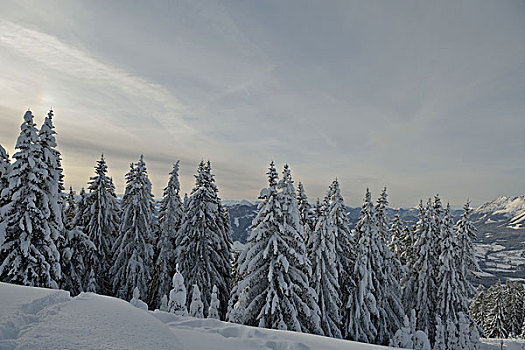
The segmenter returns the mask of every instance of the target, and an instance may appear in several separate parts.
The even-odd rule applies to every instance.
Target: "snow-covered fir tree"
[[[130,299],[130,304],[131,304],[136,307],[142,309],[146,311],[148,310],[148,305],[140,299],[140,291],[138,287],[135,287],[133,290],[133,295],[131,301]]]
[[[204,307],[207,315],[212,286],[216,285],[219,291],[219,296],[221,307],[219,311],[222,320],[226,314],[231,285],[230,277],[231,267],[231,236],[222,207],[209,162],[205,164],[202,160],[198,168],[195,185],[185,207],[180,229],[177,234],[175,245],[177,258],[181,271],[186,278],[186,287],[196,284],[202,288]]]
[[[194,284],[192,288],[191,300],[190,307],[189,316],[195,317],[198,318],[203,318],[204,316],[203,312],[204,306],[203,304],[200,290],[197,284]]]
[[[450,317],[447,321],[443,321],[446,326],[446,345],[447,349],[458,349],[459,347],[459,341],[457,333],[457,327],[453,320]]]
[[[0,209],[6,204],[8,196],[8,191],[9,185],[8,178],[8,174],[10,166],[10,159],[8,154],[4,148],[0,144]],[[2,221],[2,214],[0,211],[0,226]],[[1,245],[1,239],[0,242]]]
[[[429,330],[429,338],[433,343],[434,338],[433,334],[435,329],[436,311],[437,279],[437,258],[436,254],[439,250],[435,246],[439,240],[436,234],[436,230],[433,226],[436,221],[432,203],[430,198],[425,209],[421,204],[420,209],[419,218],[416,224],[414,234],[415,240],[413,248],[414,260],[411,264],[407,282],[404,289],[404,296],[405,309],[410,310],[414,309],[417,315],[418,324],[417,328]]]
[[[524,303],[523,300],[525,296],[523,284],[515,281],[507,281],[504,288],[505,292],[505,306],[507,322],[507,329],[509,337],[518,337],[521,333],[521,327],[524,319],[523,314]]]
[[[339,296],[343,306],[341,311],[342,321],[342,336],[346,338],[348,335],[347,331],[350,320],[350,298],[352,291],[356,285],[352,273],[355,263],[356,255],[355,248],[356,244],[355,239],[351,232],[350,225],[347,215],[343,197],[342,197],[338,180],[336,179],[331,184],[329,190],[329,205],[327,213],[331,225],[334,231],[335,239],[336,260],[338,275],[339,287]]]
[[[251,230],[246,247],[239,257],[239,273],[243,278],[239,283],[238,287],[246,301],[243,320],[246,325],[306,332],[321,333],[319,318],[319,309],[317,305],[315,293],[309,286],[307,269],[310,268],[302,233],[297,204],[289,171],[286,167],[283,178],[278,184],[278,176],[272,161],[267,173],[268,177],[268,187],[262,189],[259,198],[258,213],[252,223]]]
[[[476,294],[472,300],[470,307],[470,312],[473,319],[477,325],[479,327],[483,330],[485,328],[485,324],[487,320],[487,305],[485,295],[486,293],[484,289],[483,285],[479,285]]]
[[[411,333],[411,329],[408,317],[406,314],[404,317],[403,326],[399,329],[395,333],[389,344],[390,347],[408,349],[413,349],[413,334]],[[442,348],[436,350],[447,350]]]
[[[436,316],[436,325],[435,338],[433,348],[433,350],[447,350],[446,337],[446,326],[442,323],[441,319],[438,314],[438,316]]]
[[[88,188],[89,192],[86,197],[85,203],[85,207],[79,219],[82,223],[84,231],[95,245],[96,251],[89,255],[88,260],[89,271],[87,279],[87,283],[85,291],[92,292],[96,292],[100,294],[112,294],[111,276],[109,271],[113,261],[112,247],[118,234],[118,230],[120,219],[120,210],[118,201],[115,192],[115,188],[112,179],[107,176],[108,168],[103,154],[95,167],[95,176],[91,177]]]
[[[178,264],[177,264],[175,273],[172,280],[172,288],[169,294],[168,311],[175,314],[179,316],[185,316],[188,314],[186,304],[187,296],[187,292],[182,274],[179,271]]]
[[[151,183],[147,174],[146,164],[141,156],[136,166],[131,165],[131,169],[126,175],[126,187],[122,202],[122,219],[119,229],[119,235],[114,245],[113,253],[115,257],[114,264],[110,271],[113,278],[113,288],[116,296],[125,300],[129,299],[135,286],[142,290],[147,290],[147,283],[151,276],[150,272],[153,256],[153,247],[151,241],[153,234],[153,219],[155,211],[153,196],[151,192]]]
[[[301,222],[303,225],[305,238],[305,242],[307,242],[309,238],[315,227],[314,213],[310,204],[307,197],[304,187],[300,181],[297,189],[297,199],[299,211]]]
[[[341,338],[341,323],[342,319],[340,311],[342,304],[339,294],[339,282],[335,244],[336,239],[334,227],[331,219],[328,214],[329,206],[329,197],[327,196],[320,214],[317,219],[314,231],[310,234],[308,244],[308,257],[312,264],[312,276],[310,283],[316,294],[321,315],[321,326],[325,336]]]
[[[86,276],[89,272],[87,264],[87,258],[89,255],[94,253],[95,246],[86,234],[82,231],[80,227],[73,227],[64,229],[64,235],[61,247],[61,261],[63,278],[61,282],[61,289],[68,290],[73,296],[79,294],[85,290],[86,280]]]
[[[57,229],[53,215],[57,213],[55,193],[49,191],[52,174],[43,158],[42,149],[37,132],[32,113],[28,110],[24,116],[24,120],[16,145],[17,152],[12,156],[16,159],[10,168],[8,178],[10,200],[1,209],[5,221],[0,234],[1,239],[0,254],[0,280],[4,282],[52,288],[58,288],[58,284],[61,278],[60,259],[57,243],[60,233]]]
[[[471,338],[470,323],[467,318],[463,312],[459,312],[458,315],[457,331],[458,337],[458,349],[463,350],[468,350],[472,349]]]
[[[378,334],[378,319],[380,316],[380,312],[377,308],[378,304],[376,284],[377,280],[374,259],[379,258],[379,254],[377,244],[379,237],[374,207],[371,200],[371,194],[367,188],[361,211],[361,216],[356,226],[356,232],[358,241],[357,250],[357,255],[353,272],[353,277],[357,284],[356,288],[353,289],[349,302],[350,308],[349,322],[346,326],[350,339],[361,342],[370,343],[376,341]]]
[[[64,226],[67,228],[71,228],[73,225],[74,220],[77,214],[78,208],[78,206],[75,192],[72,187],[70,187],[69,192],[65,200],[66,208],[65,206],[64,215]]]
[[[166,295],[165,295],[161,298],[161,302],[158,310],[168,312],[168,299]]]
[[[405,229],[405,225],[401,219],[399,209],[394,216],[389,230],[389,234],[391,238],[390,242],[388,242],[388,246],[391,251],[394,255],[400,262],[402,265],[406,265],[405,257],[403,253],[407,250],[404,240]],[[403,280],[400,277],[399,280]]]
[[[459,272],[463,277],[462,279],[463,287],[467,292],[468,294],[472,294],[476,291],[468,279],[473,277],[473,273],[481,271],[476,258],[474,245],[473,242],[476,238],[476,229],[471,219],[472,209],[468,200],[463,207],[464,211],[460,218],[456,224],[456,229],[459,257]]]
[[[456,325],[458,321],[458,313],[468,309],[468,305],[467,301],[468,295],[464,288],[463,276],[459,270],[459,258],[458,244],[455,233],[453,229],[453,224],[449,206],[447,206],[442,223],[439,239],[441,245],[440,249],[438,273],[437,277],[438,287],[436,303],[437,311],[444,323],[450,320]]]
[[[159,226],[158,237],[156,244],[156,248],[158,253],[156,260],[156,265],[158,268],[158,276],[154,276],[159,283],[153,291],[155,295],[154,301],[156,306],[160,305],[161,298],[168,293],[171,288],[171,278],[175,271],[175,239],[181,223],[183,213],[182,210],[182,202],[180,196],[180,183],[178,178],[179,164],[178,160],[174,165],[170,175],[168,183],[164,190],[163,197],[160,204],[160,209],[158,219]]]
[[[41,127],[39,133],[39,138],[40,150],[42,154],[42,159],[47,169],[47,175],[44,184],[49,194],[49,208],[50,212],[49,225],[51,229],[57,231],[52,235],[60,236],[64,228],[63,211],[63,203],[62,192],[64,191],[63,180],[64,175],[61,165],[61,153],[55,148],[57,147],[53,122],[52,119],[54,111],[50,110]]]
[[[220,319],[219,318],[219,316],[220,302],[217,295],[218,293],[218,288],[214,285],[212,289],[211,297],[209,305],[208,314],[208,318]]]
[[[495,338],[505,338],[509,335],[507,328],[507,317],[505,303],[505,293],[500,281],[495,285],[488,289],[488,300],[490,301],[488,305],[488,313],[484,328],[485,333],[488,337]]]
[[[376,283],[376,288],[379,315],[378,324],[378,334],[377,343],[386,344],[402,323],[405,314],[403,308],[401,287],[396,276],[401,276],[403,269],[401,263],[388,247],[387,244],[391,239],[388,232],[389,230],[386,214],[386,210],[388,205],[386,186],[381,193],[376,205],[375,210],[378,235],[374,236],[376,239],[375,245],[378,255],[373,261],[372,267],[375,271]]]

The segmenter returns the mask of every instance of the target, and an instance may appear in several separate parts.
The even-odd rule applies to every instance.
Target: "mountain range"
[[[472,219],[477,230],[477,238],[475,242],[476,251],[482,272],[478,273],[478,278],[472,282],[476,284],[491,285],[499,279],[511,279],[525,282],[525,196],[508,197],[502,196],[492,201],[485,203],[473,211]],[[230,214],[233,242],[246,243],[251,223],[257,213],[257,204],[245,200],[241,201],[229,201],[224,203]],[[390,221],[398,211],[401,219],[409,225],[413,225],[417,220],[418,208],[399,208],[401,209],[388,208],[386,213]],[[360,208],[347,207],[348,218],[353,229],[359,218]],[[458,220],[464,210],[452,210],[454,221]]]

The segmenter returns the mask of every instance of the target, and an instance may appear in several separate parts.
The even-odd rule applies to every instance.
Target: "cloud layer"
[[[125,171],[144,152],[156,194],[160,194],[173,161],[182,159],[182,184],[185,191],[191,191],[193,173],[199,160],[211,159],[223,199],[254,199],[265,184],[264,172],[270,160],[290,163],[296,179],[304,182],[310,197],[322,196],[330,181],[338,176],[348,203],[358,205],[367,186],[377,193],[382,186],[389,186],[393,205],[416,205],[419,199],[438,193],[458,207],[468,196],[477,204],[501,194],[521,194],[525,192],[525,168],[521,157],[525,146],[525,5],[519,2],[451,1],[428,3],[401,1],[396,3],[291,1],[239,2],[221,1],[197,2],[180,0],[142,3],[53,1],[7,1],[0,17],[0,58],[3,70],[0,80],[0,143],[12,151],[24,110],[30,108],[41,117],[51,107],[55,108],[59,148],[63,154],[67,184],[78,188],[85,185],[96,159],[104,152],[119,191],[123,191]]]

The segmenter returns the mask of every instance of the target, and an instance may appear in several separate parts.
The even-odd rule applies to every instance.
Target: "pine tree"
[[[377,305],[378,303],[375,285],[376,279],[373,259],[375,259],[378,253],[376,244],[379,235],[377,225],[374,207],[371,201],[371,195],[368,189],[367,189],[361,212],[361,216],[356,226],[356,232],[358,240],[358,248],[355,266],[353,270],[354,281],[357,281],[357,286],[353,291],[350,302],[350,310],[349,321],[347,328],[350,339],[361,342],[370,343],[375,341],[378,335],[378,324],[377,320],[380,315]]]
[[[470,312],[475,323],[479,327],[483,330],[485,326],[487,319],[486,294],[482,285],[479,285],[476,294],[472,300],[470,307]]]
[[[439,257],[440,262],[437,279],[438,283],[437,301],[437,311],[443,321],[446,322],[450,320],[456,325],[458,321],[458,313],[468,310],[467,297],[467,293],[463,288],[464,284],[459,269],[459,258],[458,245],[454,231],[450,210],[450,206],[447,206],[442,223],[439,240],[441,245],[440,249],[441,253]]]
[[[376,248],[373,250],[378,252],[377,256],[373,261],[373,267],[376,278],[376,288],[379,315],[378,324],[378,335],[377,342],[386,345],[388,341],[403,322],[404,313],[401,288],[396,276],[401,275],[402,267],[400,262],[389,249],[387,244],[391,239],[388,232],[388,225],[386,215],[386,211],[388,204],[386,186],[380,196],[375,207],[376,219],[378,235],[374,236],[376,240],[374,244]]]
[[[319,318],[319,309],[316,302],[315,293],[309,286],[307,271],[310,267],[302,234],[297,204],[289,171],[286,166],[281,182],[277,183],[278,176],[272,161],[268,173],[269,186],[261,190],[257,216],[253,220],[246,248],[239,257],[239,271],[243,279],[237,285],[242,297],[246,299],[245,313],[243,320],[245,324],[260,327],[317,333],[321,333]]]
[[[304,232],[305,237],[304,238],[305,244],[308,240],[315,228],[314,214],[305,192],[304,188],[301,182],[299,181],[297,191],[297,199],[299,211],[301,222],[303,224]]]
[[[176,272],[173,277],[172,282],[172,289],[169,294],[168,311],[175,314],[179,316],[185,316],[188,314],[186,306],[187,293],[185,285],[183,276],[179,271],[179,267],[177,263],[176,268]]]
[[[516,337],[521,334],[521,328],[523,321],[523,309],[524,305],[523,300],[525,296],[522,283],[507,281],[504,288],[505,294],[505,307],[507,315],[507,323],[506,328],[508,332],[510,337]]]
[[[462,276],[463,287],[469,294],[473,294],[476,291],[468,279],[474,277],[474,272],[480,272],[481,270],[478,264],[476,256],[473,242],[476,238],[476,229],[471,220],[472,209],[470,206],[470,201],[467,201],[464,206],[464,211],[460,219],[456,224],[456,230],[458,245],[459,256],[458,259],[460,265],[459,270]]]
[[[153,256],[153,248],[150,240],[153,235],[153,217],[155,212],[153,196],[151,192],[151,183],[148,179],[146,165],[141,155],[136,167],[131,164],[131,169],[126,175],[126,187],[122,202],[122,219],[119,229],[120,233],[115,243],[113,251],[115,256],[115,262],[110,272],[113,277],[113,288],[116,296],[126,300],[130,297],[135,286],[142,290],[147,290],[147,283],[151,276],[150,272]]]
[[[91,177],[88,188],[89,192],[86,197],[85,203],[85,207],[79,220],[83,223],[84,231],[95,245],[96,251],[88,256],[88,263],[89,269],[85,291],[92,292],[96,292],[100,294],[112,294],[111,278],[109,270],[113,262],[112,248],[115,240],[118,234],[118,230],[120,214],[119,204],[115,193],[115,189],[112,179],[107,176],[107,165],[103,155],[102,155],[95,168],[95,176]]]
[[[487,320],[485,324],[485,332],[488,337],[495,338],[506,338],[509,334],[506,327],[507,321],[505,303],[505,298],[504,289],[499,280],[498,283],[494,286],[489,289],[489,298],[490,302],[489,307],[489,312]]]
[[[436,316],[436,326],[435,339],[433,347],[433,350],[447,350],[446,343],[446,326],[442,323],[441,319],[438,314],[438,316]]]
[[[351,232],[343,197],[342,197],[338,180],[336,178],[332,183],[329,189],[329,205],[327,214],[330,219],[330,223],[333,227],[335,238],[336,260],[339,284],[340,288],[339,295],[343,306],[342,311],[342,336],[348,338],[348,324],[352,321],[349,319],[351,314],[350,307],[352,291],[356,286],[356,281],[352,275],[356,259],[356,254],[355,250],[356,242],[354,237]]]
[[[58,288],[58,283],[61,279],[60,260],[57,244],[59,233],[54,226],[55,222],[53,218],[55,211],[54,193],[49,193],[50,173],[42,157],[42,147],[39,141],[32,113],[28,110],[24,116],[24,122],[21,126],[21,132],[16,145],[18,151],[14,155],[15,161],[10,168],[8,179],[10,201],[2,207],[5,223],[2,242],[0,249],[0,280],[4,282],[52,288]]]
[[[413,249],[414,256],[414,260],[411,264],[408,279],[404,291],[404,295],[405,309],[410,310],[415,309],[418,321],[417,327],[420,329],[427,329],[429,333],[429,337],[432,343],[434,339],[433,333],[435,329],[436,309],[437,281],[437,258],[436,254],[439,250],[434,246],[439,242],[434,225],[438,221],[435,217],[435,213],[430,198],[425,209],[420,203],[419,221],[417,221],[414,234],[416,238]]]
[[[8,202],[10,197],[8,194],[9,192],[9,188],[8,175],[10,167],[10,162],[9,155],[5,150],[0,144],[0,248],[4,242],[5,232],[7,222],[4,218],[5,214],[2,209]]]
[[[231,269],[231,240],[230,227],[226,223],[227,219],[218,196],[218,192],[209,162],[205,164],[202,160],[198,168],[195,186],[186,204],[180,230],[177,234],[175,245],[177,258],[182,272],[186,277],[186,286],[197,284],[202,288],[204,307],[207,314],[208,304],[210,299],[212,286],[216,285],[219,291],[221,310],[219,310],[222,319],[226,314],[231,285],[230,275]]]
[[[148,310],[148,305],[140,299],[140,291],[138,287],[134,287],[133,291],[132,298],[129,303],[136,307],[142,309],[146,311]]]
[[[308,257],[312,264],[312,277],[310,281],[310,285],[315,291],[318,298],[318,303],[321,315],[321,326],[325,336],[341,338],[341,317],[340,310],[342,305],[339,293],[339,283],[335,245],[336,238],[331,218],[328,216],[329,200],[328,195],[325,199],[325,204],[317,220],[315,230],[311,233],[308,245]]]
[[[203,310],[204,306],[202,302],[200,289],[199,288],[197,284],[194,284],[192,290],[192,294],[191,299],[189,316],[190,316],[198,318],[202,318],[204,317]]]
[[[171,277],[174,273],[175,261],[175,239],[180,226],[183,213],[182,210],[182,202],[180,196],[180,185],[178,177],[179,160],[173,166],[167,186],[164,190],[163,197],[160,204],[160,209],[158,218],[159,226],[159,233],[156,248],[158,252],[156,263],[158,270],[158,276],[155,277],[158,281],[158,285],[153,292],[156,296],[154,301],[155,305],[160,305],[161,298],[169,292],[171,284]]]
[[[64,230],[64,234],[63,243],[61,247],[61,253],[62,271],[63,279],[61,283],[61,289],[67,290],[74,296],[79,294],[84,291],[86,282],[85,279],[88,272],[87,259],[88,255],[93,253],[96,248],[92,241],[89,238],[79,227],[72,227]]]
[[[70,187],[69,193],[66,198],[66,206],[64,212],[64,224],[66,228],[72,228],[74,220],[77,214],[78,207],[77,203],[77,199],[75,197],[75,191]]]
[[[208,314],[208,318],[220,319],[219,318],[219,314],[220,302],[217,296],[218,290],[218,288],[214,285],[212,289],[211,297],[209,305]]]

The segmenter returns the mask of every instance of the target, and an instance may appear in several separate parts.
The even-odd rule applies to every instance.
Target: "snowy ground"
[[[180,317],[160,311],[150,312],[139,309],[122,300],[89,293],[84,293],[74,298],[70,297],[68,292],[47,289],[26,287],[0,283],[0,350],[17,349],[188,349],[196,350],[266,349],[278,350],[343,349],[353,350],[358,349],[371,350],[387,349],[382,347],[300,333],[272,330],[243,326],[211,319],[199,319],[188,317]],[[521,340],[505,340],[504,349],[514,350],[525,349],[525,342]],[[484,349],[500,349],[500,340],[485,340]]]
[[[17,286],[0,282],[0,349],[159,349],[204,349],[208,350],[255,349],[301,350],[316,349],[386,349],[382,347],[305,334],[248,327],[210,319],[199,319],[188,317],[179,317],[163,312],[149,312],[134,307],[126,301],[85,292],[72,299],[68,292],[45,289]]]

